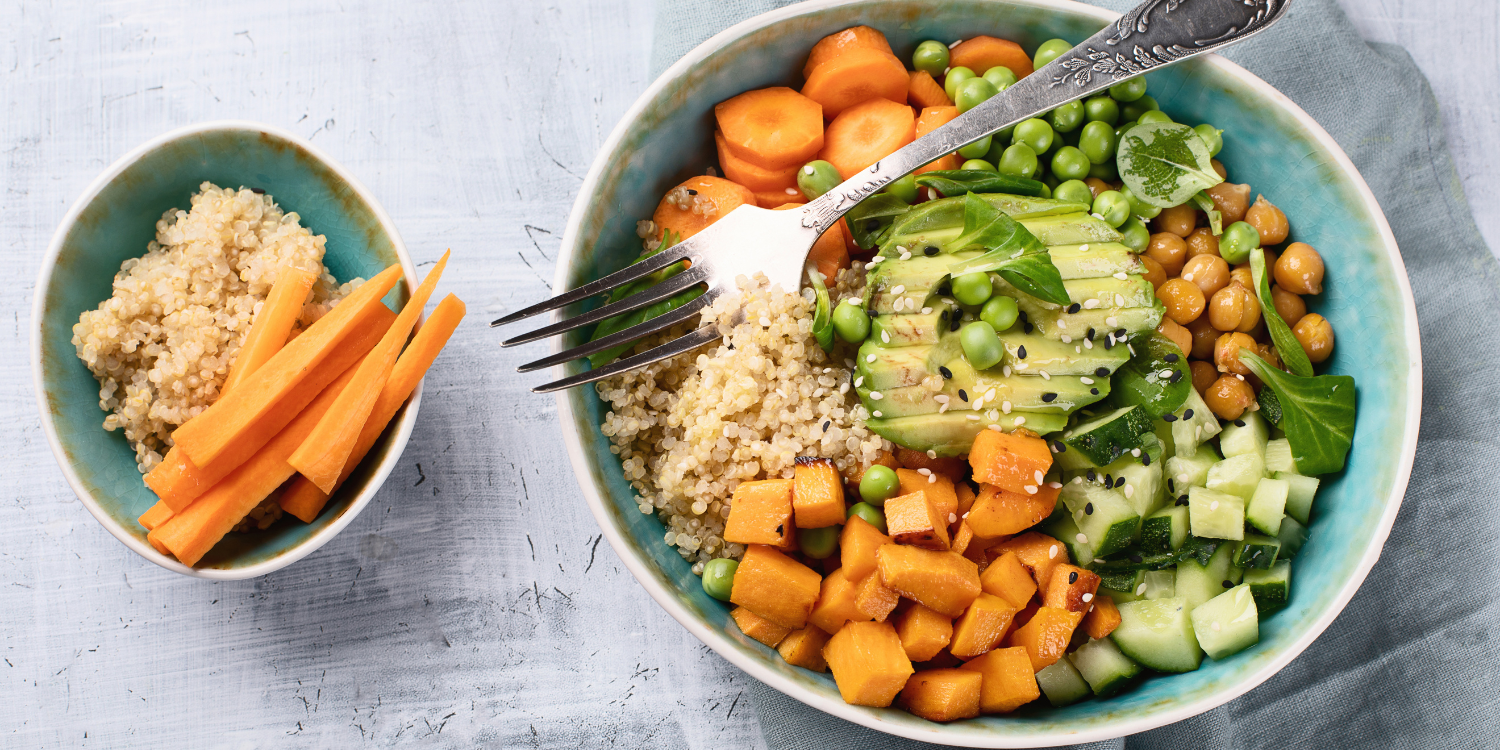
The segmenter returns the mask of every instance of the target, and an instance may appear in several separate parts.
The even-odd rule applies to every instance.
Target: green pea
[[[984,72],[983,77],[991,82],[999,91],[1003,91],[1016,83],[1017,79],[1016,75],[1008,67],[1002,66],[994,66]]]
[[[1105,121],[1091,121],[1084,126],[1080,134],[1079,148],[1091,164],[1098,164],[1107,162],[1112,160],[1115,154],[1117,142],[1113,127]]]
[[[1225,228],[1219,242],[1220,254],[1229,265],[1236,265],[1247,261],[1252,250],[1260,247],[1260,235],[1254,226],[1244,221],[1239,221]]]
[[[804,165],[797,173],[797,181],[799,189],[808,200],[816,199],[835,187],[843,181],[836,167],[824,160],[815,160]]]
[[[1055,139],[1055,134],[1052,126],[1042,119],[1032,118],[1019,123],[1015,127],[1013,143],[1022,143],[1030,147],[1034,153],[1039,154],[1047,152],[1051,147]]]
[[[953,279],[951,284],[953,296],[962,304],[970,306],[979,306],[989,299],[993,292],[993,285],[987,272],[973,272],[961,275]]]
[[[1216,128],[1209,124],[1205,123],[1197,126],[1193,129],[1204,142],[1208,146],[1210,157],[1217,156],[1221,150],[1223,145],[1222,130]]]
[[[1072,49],[1074,45],[1060,38],[1055,38],[1044,42],[1038,46],[1033,59],[1035,69],[1039,69]]]
[[[1113,99],[1104,95],[1088,98],[1084,103],[1086,120],[1090,122],[1104,122],[1112,126],[1118,121],[1120,110],[1118,103]]]
[[[840,527],[835,525],[826,527],[803,529],[798,530],[798,542],[800,551],[808,557],[815,559],[825,559],[837,553]]]
[[[1052,194],[1053,186],[1044,181],[1039,198],[1048,199],[1052,198]]]
[[[992,325],[982,320],[965,324],[960,333],[960,342],[965,355],[971,365],[978,370],[985,370],[997,364],[1004,358],[1005,349]]]
[[[1142,114],[1139,119],[1140,124],[1155,123],[1168,123],[1173,122],[1170,116],[1159,110],[1152,110]]]
[[[882,506],[886,500],[897,495],[899,491],[899,479],[894,470],[883,465],[876,464],[869,467],[865,472],[859,485],[859,494],[864,501],[874,506]]]
[[[1053,154],[1050,164],[1052,172],[1060,179],[1077,181],[1087,177],[1091,164],[1084,151],[1072,146],[1063,146]]]
[[[1054,191],[1054,198],[1058,200],[1092,206],[1093,200],[1092,192],[1085,182],[1080,179],[1070,179],[1060,184]]]
[[[1103,163],[1093,165],[1090,170],[1089,177],[1097,178],[1106,182],[1114,182],[1118,180],[1119,176],[1116,164],[1114,160],[1108,160]]]
[[[1150,241],[1150,232],[1141,220],[1135,216],[1131,216],[1119,228],[1123,236],[1122,244],[1130,248],[1133,252],[1140,253],[1147,249]]]
[[[971,77],[960,84],[957,88],[957,95],[954,100],[960,115],[978,106],[998,93],[998,89],[986,79],[975,77]]]
[[[1083,103],[1076,100],[1055,108],[1047,117],[1055,131],[1067,133],[1075,130],[1083,124],[1085,115],[1085,108]]]
[[[832,315],[832,323],[835,332],[841,339],[852,344],[859,344],[867,338],[870,332],[870,318],[862,306],[845,302],[836,306]]]
[[[947,73],[944,79],[944,87],[949,99],[956,100],[959,86],[964,82],[977,76],[972,69],[962,66],[950,68]]]
[[[918,198],[918,187],[915,174],[908,174],[888,184],[883,191],[895,196],[907,204],[915,204]]]
[[[1019,315],[1018,305],[1016,299],[1003,295],[996,295],[987,301],[982,308],[980,315],[981,320],[989,325],[996,331],[1004,331],[1014,325]]]
[[[1135,78],[1115,84],[1108,89],[1109,95],[1119,102],[1135,102],[1145,95],[1147,88],[1147,81],[1143,75]]]
[[[1107,223],[1114,227],[1120,227],[1131,216],[1129,200],[1120,192],[1113,190],[1101,192],[1095,199],[1092,208],[1092,213],[1099,215]]]
[[[946,44],[933,40],[926,40],[917,45],[912,57],[913,68],[919,71],[924,71],[935,77],[941,76],[950,65],[950,52]]]
[[[960,169],[967,170],[997,171],[996,167],[988,161],[983,159],[969,159],[961,164]]]
[[[1153,219],[1161,213],[1161,208],[1141,200],[1131,192],[1128,186],[1122,186],[1120,191],[1127,199],[1131,205],[1131,213],[1135,216],[1145,219]]]
[[[998,172],[1015,177],[1032,178],[1037,172],[1039,165],[1037,154],[1032,148],[1023,143],[1016,143],[1006,148],[997,167]]]
[[[735,575],[739,562],[728,558],[716,558],[705,563],[702,575],[702,587],[709,596],[722,601],[729,601],[731,594]]]
[[[1126,104],[1122,109],[1122,118],[1128,121],[1136,121],[1140,119],[1141,115],[1148,111],[1160,110],[1160,107],[1154,98],[1148,95],[1143,95],[1137,99]]]
[[[987,135],[983,138],[958,149],[959,155],[966,159],[982,159],[989,151],[992,145],[992,136]]]
[[[874,527],[883,534],[887,531],[884,514],[881,510],[869,504],[862,502],[851,505],[847,511],[846,518],[859,517]]]

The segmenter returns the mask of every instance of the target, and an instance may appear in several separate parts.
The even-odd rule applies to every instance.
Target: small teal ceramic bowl
[[[1421,400],[1420,351],[1412,296],[1395,241],[1368,187],[1332,138],[1296,105],[1255,76],[1219,57],[1209,57],[1150,74],[1150,93],[1179,121],[1212,123],[1226,131],[1222,158],[1231,176],[1288,210],[1295,237],[1318,248],[1329,262],[1326,290],[1311,306],[1332,320],[1339,339],[1329,371],[1358,377],[1360,411],[1352,454],[1343,475],[1327,478],[1316,502],[1310,540],[1295,559],[1291,606],[1263,622],[1258,645],[1185,675],[1151,677],[1126,694],[1057,710],[1037,705],[1009,715],[938,725],[895,709],[870,709],[844,704],[831,677],[787,665],[774,651],[740,634],[724,604],[706,596],[684,560],[662,542],[662,525],[639,511],[618,463],[597,428],[605,410],[593,390],[581,388],[559,395],[559,409],[575,470],[603,533],[653,599],[706,644],[756,678],[813,707],[875,729],[928,742],[981,747],[1032,747],[1096,741],[1151,729],[1212,709],[1261,683],[1305,649],[1342,610],[1376,560],[1400,505],[1415,451]],[[633,229],[669,187],[715,163],[712,106],[745,90],[774,85],[800,86],[800,65],[813,44],[826,34],[862,23],[882,30],[903,57],[922,39],[954,40],[984,33],[1014,40],[1029,49],[1054,36],[1078,43],[1117,18],[1112,12],[1060,0],[813,0],[756,17],[711,38],[663,74],[639,99],[606,142],[582,187],[562,244],[554,289],[572,288],[628,264],[639,248]]]
[[[149,561],[185,575],[221,580],[257,577],[289,565],[317,549],[348,525],[372,498],[394,466],[410,435],[420,403],[421,385],[367,457],[311,525],[288,518],[261,532],[229,535],[193,568],[155,551],[136,519],[157,501],[143,481],[123,434],[103,430],[98,382],[77,356],[71,332],[80,315],[110,297],[113,278],[125,259],[141,256],[155,235],[155,223],[169,208],[186,208],[202,182],[265,189],[286,211],[299,213],[303,225],[328,238],[324,263],[337,279],[368,278],[394,263],[401,263],[409,290],[417,276],[396,228],[371,194],[346,170],[304,140],[287,132],[253,122],[209,122],[170,132],[143,145],[118,160],[89,186],[62,220],[43,261],[34,299],[32,342],[33,377],[44,430],[65,477],[87,509],[115,537]],[[404,302],[406,293],[400,284],[386,301],[394,305]]]

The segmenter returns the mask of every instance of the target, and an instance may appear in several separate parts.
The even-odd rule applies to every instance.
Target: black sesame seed
[[[255,194],[261,195],[265,194],[265,189],[256,187],[258,188],[251,188],[252,192]]]
[[[1059,440],[1055,442],[1056,453],[1062,453],[1066,452],[1067,448],[1066,444]]]
[[[1143,557],[1138,554],[1133,554],[1129,556],[1130,562],[1139,564],[1143,561]]]
[[[1167,478],[1167,485],[1170,493],[1175,494],[1175,481],[1171,478]]]
[[[1113,479],[1112,475],[1106,474],[1104,480],[1104,486],[1107,490],[1112,487]]]
[[[829,421],[825,421],[822,428],[823,432],[827,432],[831,425],[831,420]]]
[[[1074,302],[1067,308],[1067,312],[1071,314],[1075,314],[1079,312],[1081,308],[1081,304]]]
[[[1086,333],[1085,338],[1090,341],[1094,340],[1096,333],[1094,328],[1089,328]],[[1101,376],[1107,376],[1107,371],[1101,373]],[[1100,370],[1104,370],[1104,368],[1100,368]]]
[[[1111,338],[1107,339],[1103,346],[1106,350],[1110,350],[1114,346],[1114,340],[1112,336]]]
[[[1234,584],[1229,580],[1223,580],[1222,583],[1223,588],[1233,588]]]
[[[1115,331],[1115,335],[1118,340],[1123,341],[1127,340],[1129,333],[1127,329],[1121,328]]]
[[[1177,354],[1173,353],[1169,353],[1163,358],[1169,363],[1173,363],[1177,362],[1179,358]]]
[[[1024,345],[1018,346],[1017,354],[1020,359],[1026,359],[1027,353]]]
[[[1233,422],[1236,426],[1241,427],[1247,426],[1243,419],[1235,419]]]
[[[951,370],[945,366],[940,366],[939,369],[940,373],[944,379],[953,379],[953,374]]]
[[[1141,457],[1141,461],[1143,466],[1147,466],[1149,467],[1151,463],[1151,459],[1149,454],[1143,454]]]
[[[1177,504],[1185,506],[1189,504],[1189,499],[1188,495],[1183,495],[1179,497]]]
[[[1028,322],[1023,323],[1023,329],[1024,333],[1029,334],[1033,332],[1034,326]]]
[[[783,534],[784,524],[779,524],[776,528],[776,533],[779,535]]]
[[[1075,571],[1070,571],[1068,580],[1069,584],[1076,584],[1078,577],[1078,573]]]
[[[963,389],[959,389],[958,393],[961,400],[968,403],[968,397],[966,391]]]
[[[925,247],[923,251],[925,255],[930,257],[937,255],[940,251],[939,247],[928,245],[930,246]]]
[[[1058,394],[1051,392],[1047,392],[1042,395],[1042,400],[1047,403],[1049,403],[1055,400]]]
[[[937,289],[938,294],[945,297],[951,293],[951,283],[948,281],[944,281]]]
[[[1187,419],[1191,419],[1195,413],[1190,407],[1183,412],[1183,418]]]
[[[1091,388],[1090,390],[1090,394],[1096,396],[1100,393],[1098,388]]]
[[[879,219],[874,218],[867,220],[865,227],[867,232],[873,232],[879,229],[880,223]]]
[[[1096,481],[1096,473],[1091,469],[1086,471],[1086,476],[1087,480],[1091,482]]]
[[[1092,503],[1087,503],[1084,510],[1087,515],[1092,515],[1094,511]]]
[[[961,312],[960,314],[952,316],[950,320],[950,331],[958,331],[961,327]]]
[[[1022,311],[1018,313],[1018,318],[1023,322],[1028,322],[1028,316],[1026,312]]]
[[[1172,384],[1175,384],[1181,380],[1183,376],[1183,370],[1173,370],[1173,372],[1169,379]]]
[[[693,189],[688,189],[687,194],[691,196],[697,196],[699,192]]]
[[[1177,421],[1177,416],[1172,414],[1167,414],[1162,417],[1163,421],[1170,423]]]
[[[1110,372],[1108,368],[1102,367],[1096,368],[1095,375],[1098,377],[1110,377]]]

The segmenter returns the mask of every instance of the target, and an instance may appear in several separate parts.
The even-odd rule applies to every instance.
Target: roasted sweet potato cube
[[[940,474],[933,473],[929,476],[912,469],[898,469],[899,493],[903,495],[920,492],[925,494],[944,525],[951,524],[950,517],[956,520],[958,503],[954,481]]]
[[[823,655],[833,675],[842,697],[849,704],[877,707],[889,706],[914,671],[893,626],[888,622],[849,622],[835,634],[824,647]]]
[[[854,463],[847,472],[846,477],[847,484],[852,488],[857,488],[865,472],[870,467],[860,463]],[[870,465],[881,465],[894,470],[902,467],[891,451],[880,451]]]
[[[949,552],[939,552],[906,545],[888,544],[877,551],[878,571],[884,584],[902,595],[937,612],[953,617],[961,615],[981,592],[977,565],[959,555]]]
[[[831,636],[816,626],[810,625],[803,629],[790,632],[776,648],[785,661],[790,664],[817,672],[827,672],[827,665],[821,652]]]
[[[1045,441],[1037,436],[1004,433],[986,429],[976,436],[969,455],[975,481],[995,485],[1012,492],[1026,494],[1026,487],[1038,488],[1043,484],[1042,475],[1046,474],[1052,463],[1052,454]]]
[[[972,528],[968,526],[966,521],[961,521],[955,525],[950,544],[950,551],[963,555],[970,559],[974,558],[967,553],[969,547],[976,539],[972,531]]]
[[[893,542],[940,551],[949,550],[949,539],[946,524],[939,516],[925,492],[920,491],[888,499],[884,507],[887,529]]]
[[[900,601],[900,596],[893,590],[885,586],[876,572],[872,572],[856,584],[855,608],[861,619],[871,619],[884,622]]]
[[[1119,611],[1112,598],[1108,596],[1096,596],[1092,603],[1093,607],[1086,614],[1081,625],[1091,639],[1101,639],[1113,632],[1119,625],[1122,619]]]
[[[969,475],[969,468],[961,458],[947,457],[934,458],[930,457],[924,452],[903,448],[898,446],[895,451],[895,458],[902,467],[913,470],[926,468],[955,482],[960,481]]]
[[[1011,622],[1018,609],[1003,598],[982,592],[954,624],[954,630],[949,650],[955,656],[961,659],[971,659],[995,648],[1010,629]]]
[[[924,662],[933,658],[941,651],[949,645],[953,634],[953,619],[919,604],[915,604],[896,618],[895,625],[905,651],[911,662]]]
[[[798,630],[804,626],[818,598],[822,578],[816,572],[787,556],[775,548],[763,545],[750,545],[745,552],[736,571],[730,597],[731,602],[784,627]]]
[[[841,568],[834,571],[822,580],[819,595],[808,621],[826,632],[835,633],[848,621],[870,619],[862,616],[857,609],[858,581],[850,581],[847,577],[847,569]]]
[[[1010,636],[1012,635],[1031,620],[1039,609],[1041,605],[1037,600],[1033,599],[1014,616],[1007,637],[1001,641],[1003,646],[1011,646],[1016,645],[1010,641]]]
[[[1101,579],[1096,573],[1070,564],[1061,564],[1055,568],[1042,602],[1044,606],[1068,610],[1073,612],[1086,613],[1094,599]]]
[[[743,606],[739,606],[730,612],[731,616],[742,632],[769,647],[774,648],[790,633],[790,629],[777,624],[758,615]]]
[[[912,674],[901,692],[900,705],[913,714],[933,722],[943,722],[979,716],[983,677],[981,673],[954,668],[925,670]]]
[[[1040,697],[1040,691],[1030,659],[1025,649],[1021,647],[1011,647],[992,650],[966,663],[960,668],[980,672],[983,676],[983,684],[980,697],[980,712],[985,713],[1008,713]]]
[[[1028,532],[1019,536],[1011,538],[990,548],[986,553],[993,560],[1007,552],[1014,552],[1022,563],[1030,570],[1039,591],[1045,592],[1053,571],[1057,564],[1069,563],[1069,556],[1065,546],[1053,538],[1037,532]]]
[[[1030,569],[1025,566],[1015,552],[1009,551],[992,560],[981,574],[981,587],[985,592],[1004,599],[1019,609],[1029,604],[1038,590]]]
[[[981,485],[981,492],[965,518],[977,536],[992,538],[1021,533],[1048,518],[1055,508],[1060,489],[1044,484],[1035,487],[1032,493],[1016,493],[991,484]]]
[[[876,552],[881,546],[891,543],[891,539],[858,516],[850,516],[840,535],[840,552],[842,569],[855,580],[862,579],[876,569]]]
[[[844,521],[845,505],[842,481],[832,461],[827,459],[798,457],[795,464],[792,500],[796,528],[819,528],[837,525]]]
[[[731,501],[731,512],[726,522],[723,537],[728,542],[744,544],[760,544],[786,548],[795,541],[795,526],[793,522],[792,497],[793,480],[784,479],[743,482],[735,489]]]
[[[1025,648],[1034,672],[1050,666],[1063,656],[1075,629],[1083,617],[1083,613],[1042,606],[1030,620],[1010,635],[1010,645]]]
[[[969,512],[977,498],[977,494],[971,486],[966,482],[959,482],[955,483],[956,500],[957,501],[956,514],[961,518]]]

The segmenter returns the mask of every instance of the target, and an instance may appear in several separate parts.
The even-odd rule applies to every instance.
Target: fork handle
[[[1229,46],[1259,32],[1283,17],[1291,0],[1147,0],[1092,37],[997,95],[858,173],[804,208],[802,226],[823,232],[859,202],[899,178],[959,148],[1022,121],[1155,69]]]

